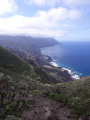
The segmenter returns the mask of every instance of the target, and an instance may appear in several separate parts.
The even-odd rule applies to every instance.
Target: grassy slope
[[[41,68],[38,69],[40,70],[38,70],[37,66],[35,70],[35,66],[32,65],[27,63],[23,60],[21,59],[10,51],[1,46],[0,47],[0,71],[4,72],[5,73],[9,73],[11,75],[16,74],[16,76],[20,75],[19,76],[27,77],[35,79],[40,78],[38,81],[45,83],[52,83],[52,81],[45,72],[41,70]]]
[[[31,70],[31,66],[30,66],[24,62],[24,61],[19,58],[11,52],[4,48],[0,46],[0,66],[10,71],[20,74],[24,74],[29,75],[32,69]]]

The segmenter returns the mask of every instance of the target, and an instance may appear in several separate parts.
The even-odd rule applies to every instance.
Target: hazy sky
[[[0,34],[20,34],[25,35],[38,36],[53,37],[60,40],[90,40],[90,0],[0,0]]]

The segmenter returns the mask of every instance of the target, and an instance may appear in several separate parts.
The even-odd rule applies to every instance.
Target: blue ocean
[[[50,63],[54,64],[57,64],[58,66],[68,70],[72,72],[71,73],[77,78],[77,76],[79,77],[90,76],[90,43],[89,41],[71,42],[67,41],[69,42],[61,42],[61,44],[60,45],[56,45],[51,47],[42,48],[42,54],[47,55],[51,57],[52,57],[53,61]]]

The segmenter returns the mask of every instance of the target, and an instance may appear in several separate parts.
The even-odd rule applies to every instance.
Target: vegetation
[[[90,116],[90,77],[87,77],[80,80],[78,80],[71,82],[63,83],[59,85],[54,86],[53,91],[52,89],[52,93],[49,93],[48,97],[53,99],[56,100],[57,100],[64,103],[64,105],[65,105],[70,108],[71,113],[76,117],[79,118],[81,116],[83,116],[84,119],[86,119],[86,117]]]
[[[52,81],[50,77],[39,67],[37,67],[36,69],[35,67],[35,72],[41,77],[37,80],[43,83],[47,83],[52,84]]]
[[[16,74],[16,76],[28,77],[34,79],[35,79],[44,83],[52,83],[52,81],[44,71],[41,70],[43,69],[34,66],[30,64],[29,64],[23,60],[21,59],[10,51],[9,51],[1,46],[0,47],[0,70],[4,72],[4,71],[8,71],[6,72],[10,74],[13,73],[11,74]],[[36,79],[39,78],[41,79]]]
[[[26,100],[27,91],[24,91],[24,94],[22,94],[23,92],[23,90],[18,89],[15,84],[15,83],[12,78],[9,77],[11,76],[7,76],[2,73],[0,75],[0,118],[4,118],[8,116],[6,115],[11,115],[15,116],[20,117],[22,113],[28,106],[28,104],[29,100],[27,98]]]
[[[4,68],[9,71],[22,75],[27,76],[28,74],[28,76],[33,74],[33,68],[32,70],[33,67],[29,65],[24,61],[22,60],[17,56],[11,52],[4,48],[0,46],[0,66]]]

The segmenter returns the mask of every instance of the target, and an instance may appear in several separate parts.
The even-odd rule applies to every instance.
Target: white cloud
[[[70,26],[71,27],[70,23],[71,24],[74,24],[72,23],[80,19],[82,14],[79,12],[80,11],[67,9],[65,8],[60,7],[55,9],[56,8],[51,9],[47,12],[43,11],[38,11],[35,16],[36,17],[26,17],[19,15],[15,15],[11,17],[7,18],[0,18],[0,34],[27,34],[35,36],[39,36],[54,37],[62,37],[66,35],[67,31],[66,31],[62,29],[66,27],[65,26],[69,27],[69,24]]]
[[[6,13],[10,13],[17,9],[17,5],[16,5],[14,0],[0,0],[0,15],[2,15]]]
[[[55,21],[64,20],[74,20],[82,18],[81,17],[81,12],[77,10],[74,9],[73,11],[72,9],[70,10],[66,8],[60,7],[58,8],[53,8],[47,12],[43,11],[39,11],[37,14],[38,17],[46,18],[51,21],[51,20],[55,22]]]
[[[90,5],[90,0],[62,0],[64,4],[68,5],[66,6],[74,7],[83,6]]]
[[[59,3],[61,3],[61,0],[24,0],[25,2],[31,5],[34,4],[41,6],[54,6]]]
[[[78,7],[83,6],[90,5],[90,0],[24,0],[25,2],[26,3],[30,5],[34,4],[40,6],[53,6],[57,5],[62,6],[73,7],[71,8],[76,7],[80,6]]]

